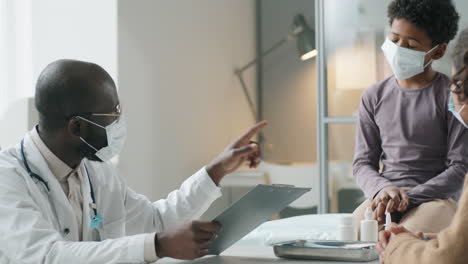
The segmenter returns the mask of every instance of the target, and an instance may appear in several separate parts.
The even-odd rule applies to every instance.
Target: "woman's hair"
[[[465,53],[468,49],[468,28],[465,28],[465,29],[461,31],[457,39],[452,56],[453,65],[456,72],[458,72],[464,65],[463,59]]]
[[[464,50],[464,54],[462,58],[460,55],[461,59],[461,63],[462,65],[459,69],[455,68],[456,72],[452,79],[452,92],[458,95],[459,100],[463,102],[467,102],[468,100],[468,47]]]

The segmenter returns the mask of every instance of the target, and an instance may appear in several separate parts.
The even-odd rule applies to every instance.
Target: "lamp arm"
[[[242,72],[237,72],[236,70],[236,74],[239,79],[241,85],[243,90],[243,92],[246,98],[255,121],[258,122],[260,121],[259,118],[255,105],[249,92],[248,91],[247,87],[243,78]],[[261,145],[263,145],[265,139],[264,136],[263,131],[259,131],[258,136],[258,143]]]
[[[253,100],[248,90],[243,77],[243,72],[252,66],[258,63],[259,60],[273,52],[275,50],[294,38],[301,32],[302,32],[302,28],[297,28],[292,33],[276,42],[269,48],[263,52],[253,60],[248,63],[242,67],[235,70],[235,73],[239,80],[243,90],[243,92],[248,102],[251,111],[254,117],[257,122],[259,121],[257,111]]]
[[[243,77],[242,72],[237,72],[236,70],[236,74],[239,79],[244,95],[246,98],[253,116],[257,123],[259,120],[257,119],[259,119],[255,105],[251,96],[248,90],[244,80]]]
[[[253,60],[248,63],[242,67],[236,70],[236,74],[239,74],[243,72],[252,66],[258,63],[258,61],[262,58],[266,56],[284,44],[293,39],[303,30],[301,29],[295,31],[287,36],[281,39],[275,43],[269,48],[263,52]]]

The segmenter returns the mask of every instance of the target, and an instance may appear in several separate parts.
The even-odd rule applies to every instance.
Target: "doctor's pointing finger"
[[[262,121],[252,127],[230,145],[209,164],[206,167],[208,173],[217,185],[223,176],[238,169],[244,162],[248,161],[250,167],[257,167],[260,161],[261,152],[257,143],[251,140],[254,136],[269,123],[266,121]]]

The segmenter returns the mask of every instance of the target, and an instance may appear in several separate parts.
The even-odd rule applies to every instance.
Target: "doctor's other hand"
[[[208,254],[208,250],[211,245],[212,240],[218,236],[215,234],[221,230],[221,225],[215,222],[199,221],[192,221],[172,231],[158,233],[156,237],[158,241],[155,241],[156,249],[156,253],[159,258],[169,257],[172,258],[186,260],[191,260],[202,257]]]
[[[371,208],[375,213],[375,217],[379,223],[383,223],[385,220],[385,213],[387,212],[391,213],[396,212],[405,212],[409,205],[409,198],[407,194],[405,189],[394,186],[387,186],[380,191],[377,195],[372,202]]]
[[[249,161],[249,168],[256,168],[259,164],[261,160],[261,156],[260,149],[257,143],[251,140],[254,135],[256,134],[269,123],[266,121],[262,121],[252,127],[232,143],[221,153],[205,167],[207,172],[217,186],[221,180],[226,174],[231,173],[238,169],[244,162]]]

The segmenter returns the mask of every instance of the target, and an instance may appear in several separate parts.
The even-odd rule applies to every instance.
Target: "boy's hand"
[[[396,211],[401,212],[405,212],[409,205],[409,198],[405,189],[394,186],[389,186],[382,189],[374,199],[372,203],[371,208],[375,213],[375,217],[379,223],[383,223],[385,220],[385,213],[391,213]]]

